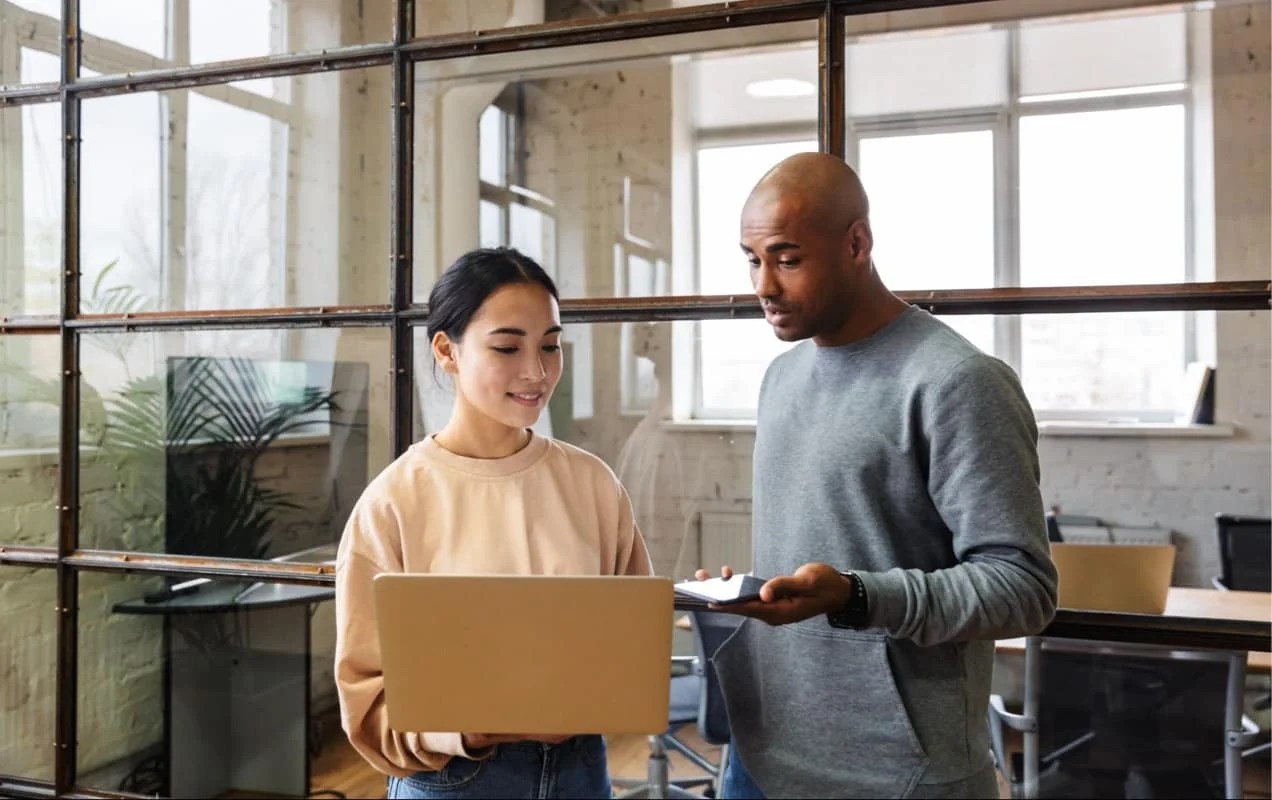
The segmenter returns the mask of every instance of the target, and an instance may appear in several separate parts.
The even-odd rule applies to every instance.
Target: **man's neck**
[[[865,339],[881,330],[907,310],[911,306],[894,294],[878,279],[878,275],[872,267],[870,277],[848,301],[849,308],[845,322],[838,330],[828,334],[812,337],[818,347],[830,347],[841,346]]]

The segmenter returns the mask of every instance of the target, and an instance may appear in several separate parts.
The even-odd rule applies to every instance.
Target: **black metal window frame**
[[[0,87],[0,109],[56,101],[61,107],[63,218],[61,309],[57,316],[0,316],[0,336],[58,336],[62,354],[59,434],[58,535],[56,548],[0,545],[0,565],[19,565],[56,570],[57,660],[53,782],[0,774],[0,790],[36,798],[56,795],[115,796],[97,789],[76,786],[77,737],[78,573],[82,570],[200,576],[324,585],[335,582],[331,566],[79,549],[80,344],[83,334],[93,332],[360,326],[390,329],[391,350],[390,435],[393,456],[405,451],[412,438],[413,328],[427,320],[427,307],[414,303],[412,274],[414,66],[418,62],[813,20],[818,22],[818,135],[820,150],[845,155],[845,19],[850,16],[968,4],[980,0],[745,0],[593,19],[563,20],[521,27],[414,38],[414,0],[394,0],[392,41],[150,71],[81,78],[80,0],[61,0],[60,82]],[[87,98],[221,84],[240,80],[309,74],[368,67],[392,69],[390,181],[390,295],[385,305],[146,313],[126,316],[84,315],[80,308],[79,203],[81,101]],[[903,298],[939,314],[1008,314],[1124,311],[1268,309],[1272,293],[1266,280],[1152,285],[924,291],[900,293]],[[762,317],[757,301],[750,295],[567,299],[561,303],[564,322],[635,322]],[[1164,644],[1199,643],[1226,649],[1259,649],[1266,643],[1267,625],[1224,623],[1206,626],[1136,622],[1135,615],[1103,615],[1126,617],[1118,623],[1128,632]],[[1069,624],[1075,636],[1084,634],[1091,623],[1085,616]]]

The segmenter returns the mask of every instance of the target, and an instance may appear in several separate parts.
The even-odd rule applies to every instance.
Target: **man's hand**
[[[464,733],[462,739],[465,749],[471,751],[478,750],[502,743],[512,743],[524,741],[531,741],[554,745],[560,744],[571,738],[571,735],[517,734],[482,734]]]
[[[855,588],[850,580],[828,564],[816,562],[805,564],[797,569],[793,575],[776,577],[767,581],[760,589],[760,600],[724,605],[711,605],[714,610],[757,618],[771,625],[789,624],[840,609],[848,603]],[[695,579],[704,580],[711,577],[708,571],[699,569],[695,574]],[[721,577],[727,579],[734,573],[726,566],[721,568]]]

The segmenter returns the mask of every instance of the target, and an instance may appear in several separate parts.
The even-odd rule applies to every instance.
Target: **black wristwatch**
[[[837,628],[854,629],[861,629],[867,627],[869,608],[865,585],[855,573],[849,571],[839,573],[851,581],[853,585],[853,592],[849,601],[838,610],[827,613],[827,620],[830,626]]]

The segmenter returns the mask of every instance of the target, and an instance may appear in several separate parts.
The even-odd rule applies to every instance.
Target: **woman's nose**
[[[536,355],[523,362],[523,377],[535,380],[542,380],[546,375],[546,370],[541,356]]]

